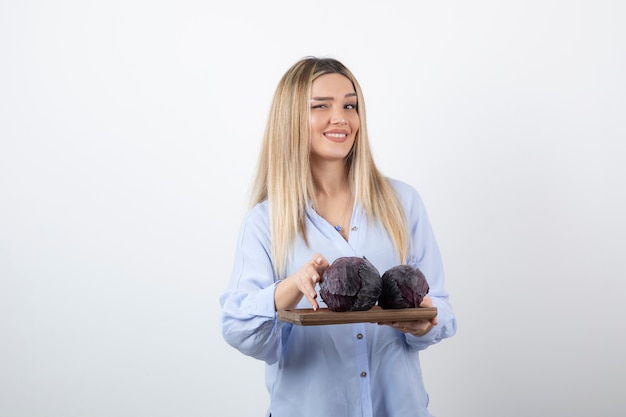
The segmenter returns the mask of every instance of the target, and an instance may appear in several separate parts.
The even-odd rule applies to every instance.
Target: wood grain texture
[[[370,310],[364,311],[332,312],[326,308],[321,308],[316,311],[312,309],[290,309],[278,311],[278,318],[283,321],[303,326],[320,325],[343,324],[367,322],[371,323],[408,321],[421,320],[429,320],[437,316],[437,307],[427,307],[396,309],[383,309],[378,306],[374,306]]]

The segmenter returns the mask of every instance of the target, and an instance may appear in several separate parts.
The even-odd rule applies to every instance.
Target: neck
[[[332,163],[324,164],[323,166],[317,165],[311,167],[312,176],[316,191],[316,196],[320,198],[329,197],[341,196],[346,193],[351,193],[349,182],[345,165],[343,163]]]
[[[340,233],[343,238],[347,240],[350,232],[349,229],[353,203],[353,197],[345,166],[338,168],[334,168],[312,170],[313,180],[315,188],[314,208],[317,213],[333,226],[336,231]]]

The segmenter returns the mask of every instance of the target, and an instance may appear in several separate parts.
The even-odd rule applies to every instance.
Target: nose
[[[331,118],[331,124],[338,124],[342,125],[347,124],[347,121],[340,112],[337,112],[333,114]]]

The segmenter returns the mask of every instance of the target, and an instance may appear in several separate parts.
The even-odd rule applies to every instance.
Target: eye
[[[350,110],[356,110],[358,105],[350,103],[352,104],[346,104],[344,107],[345,109]]]
[[[327,105],[325,104],[318,104],[316,105],[312,105],[312,107],[310,108],[314,109],[323,108],[327,108]]]

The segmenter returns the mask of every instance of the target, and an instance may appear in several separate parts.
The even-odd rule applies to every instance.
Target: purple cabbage
[[[394,309],[419,307],[420,304],[429,291],[429,286],[423,273],[417,267],[413,267],[409,265],[397,265],[386,271],[382,276],[382,281],[383,287],[378,302],[379,306],[384,309]]]
[[[379,271],[364,257],[339,257],[325,270],[320,283],[320,295],[330,311],[342,312],[347,311],[365,311],[370,309],[376,304],[382,289],[382,283]]]

